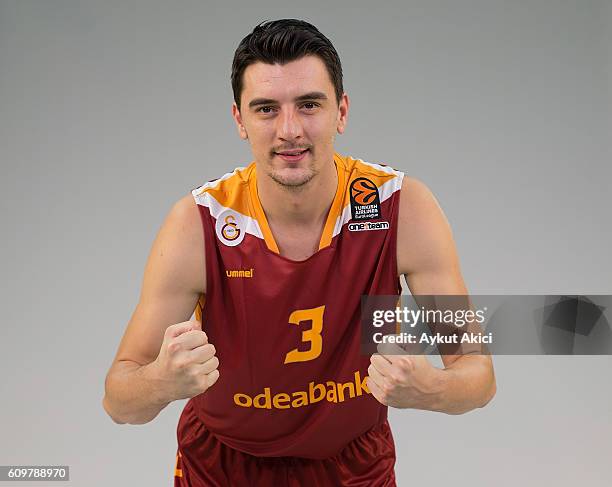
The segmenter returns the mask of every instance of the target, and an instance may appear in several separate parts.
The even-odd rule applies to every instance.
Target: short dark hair
[[[313,25],[305,21],[296,19],[282,19],[271,21],[265,21],[256,26],[240,43],[235,52],[232,66],[231,81],[235,103],[240,111],[240,99],[243,88],[243,73],[248,66],[259,61],[269,64],[278,64],[282,65],[301,58],[307,55],[315,55],[321,58],[325,65],[335,90],[336,100],[338,104],[343,94],[342,71],[340,59],[336,50],[329,39],[325,36]]]

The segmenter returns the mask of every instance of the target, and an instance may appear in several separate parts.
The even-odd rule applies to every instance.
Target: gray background
[[[224,7],[200,1],[0,1],[0,116],[2,280],[0,464],[69,464],[73,486],[171,485],[176,451],[176,424],[184,402],[173,403],[152,422],[143,426],[115,425],[102,410],[103,381],[127,322],[138,300],[144,265],[153,239],[172,203],[195,187],[251,160],[249,146],[237,137],[230,115],[230,64],[235,47],[257,22],[293,16],[311,21],[333,41],[341,56],[351,105],[347,133],[338,138],[338,151],[370,161],[386,163],[424,181],[433,190],[453,227],[466,282],[471,293],[569,293],[612,294],[610,209],[612,106],[612,1],[541,1],[303,2],[293,7],[284,2],[225,3]],[[413,410],[389,410],[399,458],[396,469],[399,485],[513,486],[518,485],[607,486],[612,433],[611,357],[531,357],[495,357],[498,392],[490,406],[458,417]]]

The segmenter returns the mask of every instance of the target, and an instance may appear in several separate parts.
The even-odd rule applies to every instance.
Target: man
[[[385,165],[370,163],[334,152],[335,133],[344,133],[350,101],[343,89],[340,60],[330,41],[312,25],[300,20],[287,19],[261,24],[239,44],[232,67],[233,115],[240,137],[249,141],[255,161],[195,189],[174,205],[155,240],[145,270],[142,292],[106,380],[105,409],[116,422],[137,424],[151,421],[169,402],[190,397],[179,420],[175,486],[242,485],[395,485],[395,449],[387,418],[387,406],[424,409],[459,414],[485,405],[496,393],[491,359],[485,355],[443,355],[444,369],[434,368],[423,355],[360,354],[359,322],[361,295],[399,295],[401,275],[405,275],[412,294],[466,294],[449,225],[433,196],[425,185]],[[196,320],[189,320],[195,307]]]

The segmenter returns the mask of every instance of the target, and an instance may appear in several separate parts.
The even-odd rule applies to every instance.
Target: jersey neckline
[[[265,246],[269,251],[286,260],[293,263],[300,263],[308,261],[320,252],[320,251],[330,247],[337,218],[341,214],[343,206],[346,183],[346,173],[344,160],[340,154],[334,152],[333,159],[337,174],[337,186],[334,198],[328,212],[325,224],[320,239],[317,251],[306,259],[301,261],[291,259],[285,256],[281,255],[277,244],[271,231],[257,192],[257,174],[255,162],[248,178],[249,193],[252,210],[263,234]]]

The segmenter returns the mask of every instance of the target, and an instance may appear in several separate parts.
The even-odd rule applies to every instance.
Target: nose
[[[283,140],[289,141],[297,139],[302,136],[303,128],[299,116],[294,109],[281,110],[280,114],[277,118],[277,133],[279,138]]]

